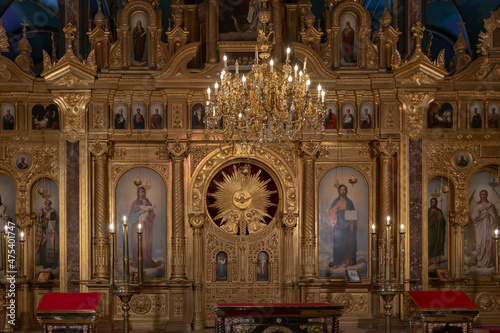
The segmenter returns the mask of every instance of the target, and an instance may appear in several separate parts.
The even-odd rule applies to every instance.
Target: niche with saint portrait
[[[464,229],[465,234],[464,255],[464,270],[466,276],[490,276],[494,270],[495,262],[495,249],[493,237],[494,231],[499,225],[498,213],[500,212],[500,191],[498,179],[498,165],[491,168],[487,169],[472,176],[469,182],[469,222]]]
[[[222,251],[219,251],[216,256],[216,260],[215,271],[216,281],[226,281],[228,280],[227,276],[228,268],[227,270],[228,262],[228,257],[226,252]]]
[[[141,12],[136,12],[130,19],[130,46],[131,66],[143,67],[148,65],[148,24],[149,20],[147,15]]]
[[[32,130],[55,130],[59,129],[59,112],[58,107],[54,104],[50,104],[45,107],[41,104],[37,104],[32,107]]]
[[[246,162],[244,163],[236,163],[225,166],[215,174],[210,183],[207,190],[206,203],[208,213],[214,223],[224,231],[230,234],[239,235],[245,235],[257,233],[266,228],[267,225],[272,222],[276,215],[278,210],[279,196],[277,185],[272,176],[264,169],[257,165]]]
[[[340,18],[340,30],[339,39],[340,65],[343,66],[357,66],[357,49],[358,45],[357,40],[358,35],[357,18],[353,14],[349,13],[344,13]]]
[[[367,257],[368,245],[367,241],[368,229],[368,188],[364,178],[357,170],[347,167],[338,167],[327,172],[322,178],[320,182],[318,196],[318,217],[319,225],[318,229],[319,247],[319,277],[345,277],[345,269],[357,269],[361,277],[367,277]]]
[[[16,127],[16,111],[15,107],[11,104],[6,104],[1,107],[2,113],[1,115],[2,119],[2,130],[14,130]]]
[[[53,279],[59,279],[60,267],[59,257],[60,253],[60,211],[58,185],[53,180],[47,179],[42,179],[36,185],[33,190],[34,202],[34,211],[36,212],[35,233],[35,277],[40,272],[50,272]]]
[[[440,179],[431,179],[428,184],[428,195],[427,202],[428,206],[427,213],[427,229],[428,271],[429,277],[437,278],[436,270],[443,269],[448,269],[449,258],[448,257],[449,250],[448,221],[448,206],[449,208],[448,196],[450,192],[450,188],[444,180]]]
[[[256,41],[259,25],[258,14],[262,7],[263,3],[259,0],[243,0],[235,1],[223,0],[218,2],[219,7],[218,11],[219,15],[219,40],[224,41],[249,40],[252,41]]]
[[[453,128],[453,106],[449,103],[444,103],[440,106],[437,102],[432,102],[429,106],[427,110],[427,116],[428,128]]]
[[[117,245],[118,270],[119,276],[123,278],[123,247],[119,245],[123,244],[123,221],[125,217],[128,227],[128,234],[131,272],[138,271],[138,225],[141,224],[142,240],[143,270],[146,278],[162,278],[166,276],[166,219],[167,221],[165,183],[158,173],[150,169],[144,168],[135,168],[122,175],[116,188],[116,218],[115,222],[117,233]]]

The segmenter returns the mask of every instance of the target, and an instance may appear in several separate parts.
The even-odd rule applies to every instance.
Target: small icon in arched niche
[[[269,281],[269,257],[267,252],[263,251],[262,251],[258,253],[257,258],[257,281]]]
[[[2,129],[5,130],[14,130],[15,128],[15,111],[16,113],[14,106],[11,104],[7,104],[2,107]]]
[[[217,253],[216,258],[216,281],[227,281],[227,254],[223,251],[221,251]]]
[[[162,129],[164,125],[163,124],[164,115],[163,114],[163,106],[160,104],[153,104],[150,109],[151,115],[151,119],[150,123],[151,129]]]
[[[132,40],[132,44],[131,54],[132,58],[131,65],[134,66],[147,66],[148,62],[148,50],[147,46],[148,42],[148,37],[147,33],[148,29],[148,17],[144,13],[138,12],[131,17],[131,31],[130,35]]]

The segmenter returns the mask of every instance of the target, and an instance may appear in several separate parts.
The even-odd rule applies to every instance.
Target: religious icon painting
[[[158,104],[153,104],[150,108],[150,128],[153,129],[161,129],[165,127],[164,123],[165,119],[163,111],[163,107],[162,105],[157,103]]]
[[[500,107],[498,103],[493,103],[488,104],[488,118],[487,125],[488,123],[488,128],[499,128],[499,121]]]
[[[132,107],[132,128],[135,129],[144,129],[146,128],[145,124],[146,114],[145,109],[146,111],[145,105],[137,103],[139,104],[134,104]]]
[[[240,40],[255,40],[257,37],[258,30],[260,23],[258,19],[258,14],[262,7],[262,0],[240,0],[236,2],[232,1],[219,1],[219,40],[233,41]]]
[[[21,171],[21,172],[26,171],[30,168],[32,164],[30,156],[29,156],[25,154],[19,154],[21,155],[17,155],[14,160],[15,168],[16,170]]]
[[[439,119],[439,120],[443,125],[444,128],[453,128],[453,106],[449,103],[443,103],[438,113]]]
[[[131,66],[136,67],[143,67],[148,65],[148,23],[149,21],[147,16],[143,12],[139,12],[134,14],[131,18],[130,25],[131,29],[130,33],[131,43],[130,41],[131,48],[130,52],[131,60]]]
[[[4,175],[0,174],[0,230],[4,230],[4,225],[11,226],[16,226],[16,188],[14,183],[11,179]],[[3,246],[0,250],[0,258],[5,258],[5,249]],[[4,270],[3,264],[3,260],[0,260],[0,270]]]
[[[447,186],[442,180],[436,179],[432,179],[428,185],[428,212],[427,216],[428,236],[428,273],[430,277],[435,277],[436,269],[444,269],[448,268],[448,226],[447,222],[448,216],[448,207]]]
[[[353,14],[349,13],[344,13],[340,18],[340,33],[339,37],[340,53],[340,66],[357,66],[357,38],[358,34],[357,27],[357,19]]]
[[[5,104],[2,108],[2,115],[1,113],[2,121],[2,130],[14,130],[16,127],[16,112],[15,107],[11,104]]]
[[[125,104],[121,103],[119,103],[114,106],[113,111],[113,128],[116,129],[127,129],[127,120],[128,108]]]
[[[345,129],[354,129],[355,119],[355,108],[353,104],[349,103],[342,105],[342,128]]]
[[[472,157],[470,153],[464,150],[459,150],[454,153],[452,159],[453,163],[457,168],[462,169],[467,167],[471,165],[471,163]]]
[[[483,110],[481,104],[477,102],[475,102],[470,105],[469,111],[470,121],[470,128],[482,128],[483,126]]]
[[[491,170],[491,172],[486,171],[478,173],[472,176],[469,182],[469,222],[465,227],[464,266],[465,276],[489,276],[494,272],[495,260],[494,230],[498,227],[499,223],[498,214],[500,211],[500,191],[497,180],[497,170]]]
[[[217,253],[216,258],[216,271],[215,269],[216,275],[216,281],[227,281],[227,271],[228,258],[226,252],[222,251],[221,251]]]
[[[34,197],[36,217],[35,236],[35,275],[43,271],[50,272],[54,279],[58,279],[60,267],[59,262],[60,249],[59,224],[59,213],[60,211],[58,185],[52,180],[44,178],[40,180],[34,188],[33,194]]]
[[[45,108],[40,104],[35,104],[32,109],[32,129],[39,130],[55,130],[59,129],[59,112],[58,107],[54,104],[49,104]]]
[[[327,113],[326,111],[325,126],[325,130],[328,130],[337,129],[337,107],[336,105],[332,103],[328,103],[327,105],[326,103],[326,107]]]
[[[142,249],[144,278],[164,278],[166,274],[166,227],[167,219],[165,182],[160,175],[151,169],[143,168],[136,168],[128,171],[120,177],[116,190],[116,218],[117,242],[118,274],[123,278],[123,255],[124,251],[122,246],[123,242],[123,219],[126,218],[128,229],[127,233],[130,257],[130,271],[137,270],[139,249],[138,248],[138,225],[141,224],[143,244]]]
[[[269,256],[267,252],[263,251],[262,251],[258,253],[257,258],[257,266],[256,270],[257,274],[257,281],[269,281]]]
[[[346,269],[357,269],[360,277],[367,277],[367,271],[368,245],[367,241],[368,233],[368,191],[366,182],[363,176],[356,170],[348,167],[339,167],[329,171],[321,178],[318,195],[319,247],[319,277],[333,277],[344,278]]]
[[[197,103],[193,105],[192,110],[192,129],[205,129],[205,124],[204,120],[205,114],[205,107],[202,103]]]
[[[360,107],[360,116],[359,125],[361,129],[372,129],[373,127],[373,108],[371,104],[369,103],[363,103]]]

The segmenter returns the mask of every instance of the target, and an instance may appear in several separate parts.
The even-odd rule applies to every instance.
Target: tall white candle
[[[227,57],[225,54],[223,57],[224,65],[224,67],[227,68]]]
[[[286,51],[287,55],[286,56],[286,60],[289,61],[290,53],[291,51],[289,47],[288,47]]]

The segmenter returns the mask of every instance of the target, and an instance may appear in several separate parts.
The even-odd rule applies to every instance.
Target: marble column
[[[275,59],[281,59],[283,50],[283,47],[286,47],[286,45],[282,45],[282,28],[281,5],[281,0],[272,0],[272,9],[271,7],[272,15],[272,20],[274,31],[275,45],[278,47],[274,47],[272,54]]]
[[[187,151],[187,147],[186,143],[181,143],[177,142],[168,144],[168,150],[172,164],[172,242],[172,272],[171,279],[186,279],[185,258],[186,240],[185,236],[184,201],[184,162]]]
[[[302,194],[302,214],[300,223],[301,227],[300,244],[301,242],[301,279],[310,279],[315,277],[316,269],[316,242],[315,195],[314,168],[316,159],[319,149],[319,144],[311,142],[302,144],[302,177],[303,181]]]
[[[410,213],[409,220],[409,224],[412,228],[409,228],[409,257],[410,279],[415,280],[422,281],[423,272],[422,263],[422,237],[423,233],[422,224],[422,141],[409,139],[409,144],[409,175],[410,173],[409,186],[410,201],[409,208]],[[422,282],[410,283],[410,290],[422,290]]]
[[[108,143],[97,140],[98,141],[90,145],[90,151],[94,159],[95,178],[94,183],[94,195],[92,199],[95,207],[94,226],[93,255],[94,259],[93,278],[109,278],[109,254],[109,199],[108,176]]]
[[[193,330],[201,330],[205,328],[203,310],[204,310],[203,289],[203,264],[204,260],[203,253],[203,248],[202,231],[205,219],[205,214],[190,214],[189,216],[190,224],[193,230],[193,236],[194,280],[193,287],[194,297]]]
[[[208,16],[207,37],[207,62],[212,64],[217,63],[218,59],[217,54],[217,37],[218,15],[218,1],[214,0],[209,0]]]
[[[80,292],[80,285],[72,282],[74,280],[80,280],[80,203],[80,170],[79,166],[80,158],[80,141],[71,142],[66,140],[66,210],[67,214],[66,221],[66,228],[67,232],[66,243],[66,282],[66,292]]]

